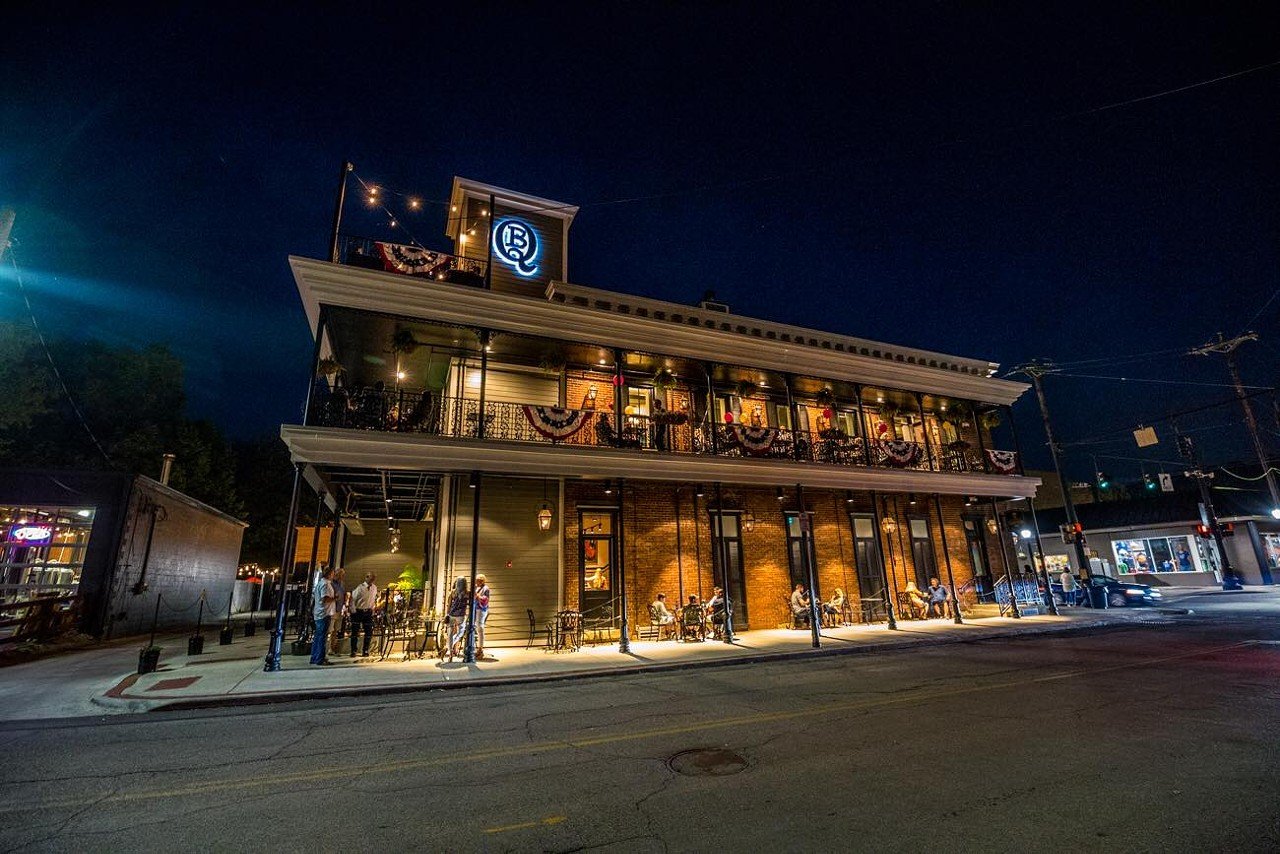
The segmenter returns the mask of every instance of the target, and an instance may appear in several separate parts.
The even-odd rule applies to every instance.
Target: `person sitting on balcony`
[[[793,617],[793,622],[796,627],[808,626],[810,618],[809,610],[811,601],[803,584],[797,584],[790,598],[790,605]]]
[[[935,616],[946,617],[947,603],[949,596],[947,589],[941,585],[937,577],[931,577],[927,593],[927,617],[931,618]]]

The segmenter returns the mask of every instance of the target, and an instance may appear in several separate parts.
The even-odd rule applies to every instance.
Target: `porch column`
[[[285,627],[285,618],[287,607],[287,590],[288,580],[292,572],[293,557],[296,541],[296,525],[302,476],[302,464],[294,462],[294,477],[289,510],[287,516],[280,571],[280,587],[274,624],[264,665],[264,672],[277,672],[281,670],[281,656]]]
[[[798,508],[798,523],[800,528],[801,538],[800,544],[802,568],[808,582],[810,604],[809,606],[812,641],[813,648],[820,648],[819,608],[815,580],[815,570],[811,558],[811,522],[805,510],[803,486],[797,482],[795,489]]]
[[[483,328],[480,332],[481,355],[476,437],[480,439],[485,438],[486,432],[485,403],[487,374],[487,360],[490,347],[491,333]]]
[[[619,652],[623,654],[630,654],[629,626],[627,598],[627,588],[625,574],[625,550],[626,544],[624,532],[625,500],[625,479],[618,479],[618,491],[617,536],[618,548],[617,557],[621,615]]]
[[[680,486],[677,485],[673,491],[676,532],[677,566],[678,595],[677,607],[683,607],[684,600],[682,538],[682,527],[680,493]]]
[[[869,468],[872,464],[871,449],[871,444],[872,438],[870,426],[866,418],[863,400],[863,387],[859,384],[855,384],[855,392],[859,422],[862,430],[865,463]]]
[[[467,617],[463,659],[465,663],[472,664],[476,663],[475,622],[477,609],[475,596],[478,555],[478,538],[480,522],[482,474],[478,470],[471,473],[469,483],[473,493],[471,544],[470,563],[470,599]]]
[[[614,393],[614,414],[615,444],[621,448],[625,431],[624,418],[623,386],[624,382],[622,370],[623,352],[620,348],[615,348],[613,352],[615,370],[613,379]],[[621,487],[619,493],[619,501],[621,507]]]
[[[942,507],[940,494],[935,492],[934,496],[939,526],[939,532],[950,591],[954,621],[958,625],[963,624],[960,609],[960,604],[958,599],[954,582],[952,563],[950,558],[945,529],[945,522]]]
[[[800,426],[797,407],[791,389],[793,377],[790,373],[782,375],[791,425],[792,443],[792,454],[795,459],[802,460],[803,456],[801,447]],[[809,436],[805,434],[803,441],[807,448],[809,441]]]
[[[880,547],[881,539],[881,527],[882,521],[879,506],[879,499],[876,491],[872,489],[871,494],[872,511],[874,531],[873,535],[877,546],[877,557],[880,562],[883,587],[883,592],[886,608],[888,629],[897,630],[897,624],[894,612],[894,606],[890,593],[888,574],[885,561],[885,555]],[[856,543],[856,530],[855,532],[855,545]]]
[[[997,508],[996,501],[993,496],[990,500],[990,505],[997,528],[997,534],[1000,544],[999,552],[1009,588],[1011,607],[1011,614],[1013,618],[1018,619],[1022,617],[1016,598],[1008,558],[1008,542],[1004,526]]]
[[[982,414],[978,408],[979,405],[977,401],[971,403],[970,407],[973,414],[975,428],[978,444],[981,464],[984,472],[990,473],[990,467],[986,451],[986,446],[983,434]]]
[[[1258,527],[1256,521],[1249,520],[1246,524],[1246,529],[1249,536],[1252,549],[1259,568],[1261,584],[1272,585],[1274,581]]]
[[[718,542],[716,552],[721,571],[721,587],[723,592],[725,615],[723,627],[723,637],[725,643],[732,645],[734,637],[732,618],[732,602],[730,594],[728,571],[728,548],[724,537],[723,520],[724,510],[721,482],[717,481],[715,485],[715,491],[717,507],[716,521]]]
[[[935,455],[929,433],[925,417],[923,398],[922,393],[918,392],[915,395],[921,420],[921,426],[922,434],[926,450],[926,455],[928,466],[930,471],[941,471],[940,460]]]
[[[715,409],[715,390],[712,372],[715,366],[713,363],[703,363],[703,367],[706,378],[707,398],[707,422],[709,429],[709,443],[712,455],[718,455],[717,423]]]

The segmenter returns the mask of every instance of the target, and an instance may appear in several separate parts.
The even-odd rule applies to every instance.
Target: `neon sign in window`
[[[492,246],[495,257],[513,268],[518,275],[528,277],[536,275],[539,269],[537,261],[540,247],[537,235],[531,225],[523,220],[512,218],[504,218],[496,222],[493,229]]]

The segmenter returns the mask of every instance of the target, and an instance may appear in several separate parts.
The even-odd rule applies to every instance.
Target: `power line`
[[[1228,383],[1212,383],[1183,380],[1168,380],[1149,378],[1142,378],[1115,376],[1080,374],[1057,371],[1053,375],[1063,377],[1145,383],[1168,385],[1184,385],[1219,388],[1235,388],[1235,385]],[[1276,387],[1252,386],[1240,386],[1244,388],[1261,389],[1267,391],[1274,391]]]

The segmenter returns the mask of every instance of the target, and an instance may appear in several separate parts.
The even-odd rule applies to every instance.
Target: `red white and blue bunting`
[[[1016,472],[1018,466],[1017,453],[1013,451],[986,449],[986,455],[992,469],[997,472],[1003,474],[1011,474]]]
[[[762,455],[767,453],[772,447],[778,435],[778,431],[774,428],[764,427],[753,427],[740,424],[729,424],[729,432],[734,441],[747,453],[755,455]]]
[[[581,410],[535,405],[523,405],[522,410],[530,424],[539,434],[554,441],[559,441],[570,437],[582,430],[589,422],[594,413],[589,410]]]
[[[887,462],[891,465],[904,468],[915,465],[920,461],[922,454],[922,449],[920,445],[914,442],[898,440],[878,440],[878,446],[885,456]]]
[[[376,249],[383,261],[387,271],[416,276],[433,277],[452,269],[479,274],[483,274],[483,266],[480,262],[413,246],[386,242],[375,242]]]

